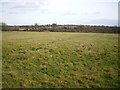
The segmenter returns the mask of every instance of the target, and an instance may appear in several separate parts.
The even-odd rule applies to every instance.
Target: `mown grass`
[[[114,34],[88,33],[78,33],[48,32],[3,32],[3,58],[2,63],[3,77],[3,88],[57,88],[112,88],[119,87],[118,82],[118,70],[119,72],[118,63],[118,34]]]

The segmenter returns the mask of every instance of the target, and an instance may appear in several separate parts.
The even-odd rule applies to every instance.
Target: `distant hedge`
[[[37,31],[42,32],[46,31],[53,32],[74,32],[89,33],[120,33],[120,27],[115,27],[101,26],[86,26],[72,25],[58,25],[54,26],[50,25],[51,26],[45,25],[47,26],[43,25],[45,26],[2,26],[2,31]]]

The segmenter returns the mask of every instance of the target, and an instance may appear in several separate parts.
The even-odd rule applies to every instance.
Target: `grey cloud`
[[[25,13],[23,14],[30,13],[32,10],[33,14],[35,12],[36,14],[38,10],[38,14],[40,12],[47,12],[48,10],[43,8],[45,4],[46,5],[47,5],[46,1],[48,0],[31,0],[23,2],[22,1],[24,0],[19,1],[21,2],[2,2],[4,3],[3,7],[4,5],[4,9],[6,9],[6,12],[9,14],[21,14]]]
[[[78,12],[64,12],[61,14],[65,16],[74,15],[98,15],[102,13],[99,12],[80,12],[82,13]]]
[[[41,5],[37,5],[34,3],[30,3],[28,4],[17,4],[16,6],[16,4],[12,7],[9,9],[19,9],[32,8],[39,8],[40,6]]]
[[[72,22],[76,22],[78,24],[84,24],[97,25],[109,25],[113,26],[116,25],[114,26],[118,25],[118,20],[106,19],[101,19],[91,20],[88,18],[86,19],[76,20]]]
[[[0,13],[4,13],[5,11],[4,10],[0,10]]]
[[[98,24],[111,25],[117,25],[118,21],[119,20],[106,19],[95,19],[97,20],[92,20],[89,22],[88,23]]]
[[[13,11],[9,11],[8,14],[23,14],[24,13],[25,14],[30,13],[30,15],[32,10],[32,13],[38,13],[38,15],[41,11],[41,13],[45,13],[49,11],[46,9],[29,9],[31,10],[27,9],[25,10]]]
[[[78,14],[89,15],[93,15],[91,14],[95,15],[98,15],[102,13],[99,12],[83,12],[85,13],[80,13]]]
[[[6,13],[11,14],[24,14],[28,13],[24,10],[18,10],[20,11],[12,10],[14,11],[10,10],[10,11]]]
[[[92,14],[102,14],[99,12],[95,12]]]
[[[64,16],[73,15],[75,15],[78,13],[69,12],[65,12],[61,14]]]
[[[7,12],[10,14],[19,14],[19,12]]]
[[[30,8],[28,9],[33,8],[39,8],[39,6],[35,6],[23,5],[17,5],[19,6],[15,6],[9,9],[21,9]]]
[[[47,0],[34,0],[33,2],[30,0],[31,1],[22,2],[24,3],[20,2],[21,3],[16,2],[14,3],[15,5],[10,9],[16,9],[20,8],[20,9],[33,8],[40,8],[47,4],[46,1]]]
[[[0,2],[0,4],[5,5],[7,5],[11,3],[12,2]]]

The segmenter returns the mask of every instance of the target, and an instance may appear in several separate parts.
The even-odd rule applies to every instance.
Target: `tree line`
[[[85,26],[81,25],[59,25],[55,24],[49,25],[37,25],[37,24],[29,26],[11,26],[4,24],[2,24],[1,27],[2,27],[2,31],[31,31],[46,32],[74,32],[89,33],[119,33],[120,31],[120,27],[116,27],[102,26],[87,26],[83,25]]]

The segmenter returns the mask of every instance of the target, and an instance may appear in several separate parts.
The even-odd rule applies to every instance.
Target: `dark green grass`
[[[58,32],[60,33],[42,32],[3,32],[3,58],[2,62],[3,70],[3,88],[57,88],[112,88],[119,87],[118,84],[118,70],[119,72],[118,63],[118,34],[112,34],[80,33],[66,33]]]

